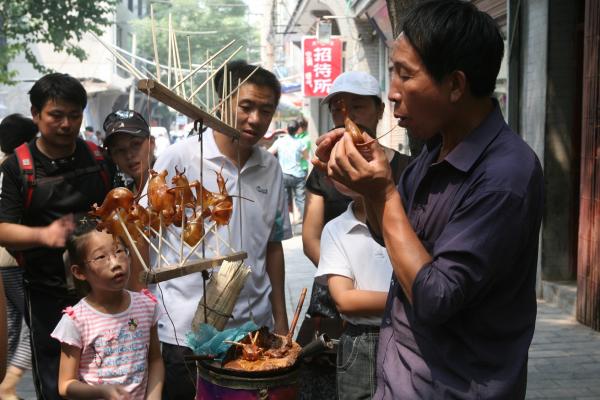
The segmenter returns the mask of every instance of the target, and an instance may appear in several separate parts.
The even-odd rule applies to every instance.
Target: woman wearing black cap
[[[143,187],[148,177],[149,171],[154,162],[154,150],[155,146],[154,139],[150,134],[150,129],[144,118],[134,110],[120,110],[107,115],[103,125],[106,135],[104,144],[109,154],[121,173],[123,180],[122,186],[126,186],[136,194]]]

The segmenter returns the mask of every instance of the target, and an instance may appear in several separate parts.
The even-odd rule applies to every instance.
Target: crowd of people
[[[189,180],[201,180],[209,192],[222,191],[213,171],[218,171],[228,193],[237,193],[229,225],[216,228],[222,237],[229,230],[232,247],[246,250],[251,273],[236,302],[227,329],[252,321],[282,335],[289,329],[285,303],[285,267],[282,241],[292,237],[290,215],[292,199],[301,215],[304,252],[316,268],[309,307],[296,339],[304,345],[320,331],[339,339],[337,350],[306,360],[299,397],[309,399],[525,398],[527,359],[536,319],[535,278],[543,198],[543,176],[539,161],[527,144],[507,126],[492,96],[504,49],[501,35],[492,18],[467,2],[435,0],[421,3],[408,13],[391,51],[391,81],[388,96],[399,125],[425,144],[420,153],[407,156],[378,144],[376,134],[385,106],[378,80],[365,72],[349,71],[337,76],[326,99],[334,127],[311,143],[305,118],[288,122],[286,133],[267,149],[259,144],[272,122],[282,92],[275,74],[241,61],[228,62],[229,80],[220,73],[213,78],[218,96],[227,80],[244,82],[235,96],[237,140],[211,128],[181,140],[154,157],[155,144],[144,116],[133,110],[118,110],[106,116],[102,133],[79,134],[88,97],[80,82],[67,74],[51,73],[37,80],[29,92],[32,119],[16,114],[0,122],[0,145],[5,156],[0,168],[0,259],[8,326],[8,368],[0,387],[0,399],[17,400],[16,385],[25,371],[32,369],[38,399],[195,399],[196,368],[185,340],[204,290],[200,272],[145,287],[136,279],[141,267],[134,250],[153,266],[159,256],[143,241],[134,248],[98,229],[88,213],[113,187],[128,187],[143,205],[147,203],[149,170],[185,173]],[[179,252],[166,246],[159,257],[176,264]],[[355,122],[363,133],[359,141],[346,132],[348,120]],[[219,237],[208,235],[206,257],[213,256]],[[178,241],[180,227],[164,231],[165,238]]]

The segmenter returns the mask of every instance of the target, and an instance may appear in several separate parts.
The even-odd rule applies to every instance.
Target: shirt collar
[[[505,124],[497,99],[492,99],[494,106],[493,110],[489,113],[480,125],[468,135],[446,156],[445,161],[459,170],[463,172],[469,171],[484,151],[497,135]]]
[[[366,224],[357,219],[353,211],[353,207],[354,201],[351,201],[348,206],[345,212],[340,215],[340,227],[344,234],[347,234],[358,227],[362,226],[366,228]]]
[[[212,129],[208,129],[203,133],[204,141],[204,158],[208,160],[216,160],[220,159],[225,160],[229,159],[219,150],[214,137],[215,133]],[[242,168],[243,170],[254,166],[266,167],[266,158],[264,153],[258,145],[255,145],[252,153],[247,161]]]

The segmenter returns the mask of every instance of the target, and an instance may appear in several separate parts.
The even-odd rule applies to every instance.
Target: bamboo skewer
[[[226,64],[224,67],[221,98],[225,98],[227,92],[228,74],[228,69]],[[228,124],[225,106],[225,103],[221,102],[221,110],[220,119],[226,124]]]
[[[295,313],[287,335],[286,336],[287,340],[286,341],[286,345],[291,348],[292,342],[292,338],[302,307],[307,292],[307,288],[303,288],[301,292],[298,304]]]
[[[163,233],[163,215],[161,211],[159,214],[159,243],[158,248],[159,254],[162,254]],[[158,266],[156,267],[160,268],[161,267],[160,258],[159,256],[158,261]]]
[[[173,77],[174,81],[178,81],[178,71],[179,67],[178,62],[178,53],[177,48],[176,37],[173,32],[172,29],[169,33],[171,37],[172,45],[171,49],[172,53],[173,65],[173,72],[174,76]],[[178,87],[175,91],[178,95],[182,96],[182,92],[181,87]]]
[[[165,238],[163,238],[163,244],[170,248],[173,252],[177,252],[178,250],[176,247]],[[151,227],[149,227],[151,232],[152,232],[157,236],[160,234],[156,230]],[[200,258],[204,258],[204,256],[197,253],[197,249],[196,248],[193,252],[193,253]],[[188,249],[192,250],[194,248],[188,244],[184,242],[184,245],[186,249]],[[210,250],[214,252],[215,250],[210,246],[208,246]],[[201,239],[202,240],[204,239],[204,235]]]
[[[95,33],[91,32],[94,38],[98,40],[104,47],[120,61],[135,78],[140,79],[144,79],[144,74],[135,67],[126,59],[115,50],[105,43],[102,39],[98,37]]]
[[[243,46],[241,46],[233,52],[221,65],[221,66],[217,69],[192,93],[188,99],[189,100],[195,96],[213,77],[216,73],[228,63],[237,53],[243,49]]]
[[[117,212],[117,216],[121,226],[125,233],[130,243],[130,246],[133,248],[136,255],[141,264],[145,271],[149,271],[149,269],[146,263],[139,252],[138,247],[137,249],[136,243],[131,236],[120,214],[118,213]]]
[[[168,18],[168,68],[167,83],[167,87],[171,87],[171,74],[172,54],[172,38],[171,34],[172,28],[172,18],[171,13],[169,13]]]
[[[213,233],[216,239],[220,239],[231,251],[235,251],[236,250],[232,248],[228,242],[229,241],[225,241],[222,236],[218,233],[218,229],[215,229],[215,231]],[[228,224],[227,226],[229,226]]]
[[[193,246],[191,250],[185,258],[182,263],[183,265],[195,251],[200,244],[204,242],[204,239],[208,234],[210,232],[215,228],[216,224],[217,223],[213,223],[213,225],[209,228],[198,242]]]
[[[157,81],[158,83],[158,78],[153,74],[145,67],[142,66],[143,72],[144,72],[151,78]]]
[[[179,258],[179,262],[182,263],[183,257],[183,250],[185,241],[184,238],[185,231],[184,226],[186,215],[186,214],[183,201],[184,201],[184,197],[182,194],[181,209],[182,216],[181,221],[181,227],[180,241]]]
[[[209,86],[211,87],[210,94],[210,98],[212,98],[212,107],[214,108],[216,103],[215,98],[216,92],[215,87],[214,80],[210,80],[211,84],[207,86],[207,91]],[[211,61],[210,69],[210,73],[212,74],[214,69],[213,63]],[[210,114],[214,114],[214,110],[213,112],[209,111],[211,109],[207,109],[207,112]],[[209,78],[210,77],[207,77],[207,81]]]
[[[189,35],[187,36],[188,56],[189,70],[192,71],[192,66],[191,47],[191,40]],[[190,93],[194,91],[193,79],[191,79],[190,82]]]
[[[238,84],[236,88],[230,92],[229,93],[225,98],[221,100],[221,102],[214,107],[210,112],[211,114],[215,112],[222,104],[225,100],[229,99],[233,94],[238,92],[240,87],[261,67],[259,66],[258,66],[242,81]],[[237,106],[236,108],[236,114],[237,112]]]
[[[212,66],[212,61],[215,58],[232,45],[235,41],[236,40],[232,40],[232,41],[225,45],[225,46],[210,57],[208,57],[208,50],[207,53],[207,60],[206,60],[192,71],[180,81],[178,82],[171,88],[169,89],[173,90],[175,89],[184,82],[193,76],[202,68],[210,62]],[[191,62],[190,64],[190,70],[191,68]]]
[[[207,85],[206,88],[206,103],[207,107],[206,109],[207,111],[211,109],[211,102],[210,91],[211,85]],[[212,71],[212,61],[211,61],[206,70],[206,78],[207,80],[209,75]],[[208,59],[208,53],[209,55],[208,49],[206,52]]]
[[[158,249],[151,241],[143,231],[138,227],[136,227],[138,231],[156,252],[161,255],[162,260],[167,264],[169,264],[168,260],[166,259]],[[194,254],[198,257],[203,260],[204,258],[201,254],[197,253],[197,246],[193,247],[188,244],[184,242],[186,248],[190,249],[190,252],[183,262],[179,262],[180,266],[185,264],[190,256]],[[174,245],[169,242],[166,238],[163,238],[162,243],[168,247],[173,251],[176,252],[178,251]],[[158,236],[160,233],[151,227],[149,227],[151,232]],[[208,245],[210,251],[215,252],[215,249]],[[200,239],[199,243],[205,239],[206,235]],[[233,253],[236,251],[232,249]]]
[[[228,105],[228,118],[229,124],[231,124],[233,120],[233,109],[231,99],[227,101]],[[230,70],[229,77],[230,86],[233,86],[233,78],[232,73]],[[231,97],[231,96],[230,92],[227,97]]]
[[[162,254],[154,244],[144,233],[137,225],[136,228],[136,229],[145,240],[162,259],[165,263],[166,264],[170,263],[168,261]]]
[[[174,51],[174,55],[176,62],[177,67],[176,74],[175,73],[176,79],[182,80],[183,78],[183,72],[181,64],[181,60],[178,45],[176,35],[174,31],[173,33]],[[185,87],[185,85],[181,85],[181,93],[184,98],[187,97]]]
[[[156,76],[159,83],[161,74],[157,42],[156,34],[156,30],[154,16],[153,5],[151,2],[150,6],[151,22],[151,28],[153,44],[154,55],[156,67]]]

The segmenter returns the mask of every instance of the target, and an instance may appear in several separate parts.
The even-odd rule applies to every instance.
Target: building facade
[[[282,0],[272,0],[271,5],[271,22],[267,32],[267,41],[274,44],[271,50],[273,55],[267,58],[275,71],[284,71],[287,75],[278,75],[284,82],[290,77],[301,83],[302,78],[303,58],[301,47],[301,41],[303,36],[318,36],[319,26],[325,20],[330,26],[331,36],[341,38],[343,42],[343,62],[342,71],[352,71],[359,70],[369,73],[379,80],[382,98],[386,104],[384,116],[378,128],[378,136],[394,129],[391,133],[381,139],[382,144],[403,151],[408,151],[405,131],[397,126],[392,114],[390,104],[387,100],[389,81],[388,67],[389,61],[389,46],[393,39],[391,27],[387,13],[387,6],[384,0],[368,1],[354,1],[334,0],[326,2],[315,0],[288,1]],[[327,105],[321,105],[321,97],[303,97],[302,102],[302,112],[309,121],[309,132],[313,140],[333,127]]]

